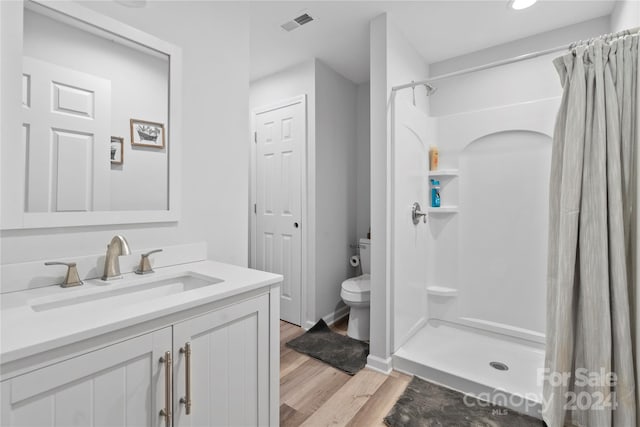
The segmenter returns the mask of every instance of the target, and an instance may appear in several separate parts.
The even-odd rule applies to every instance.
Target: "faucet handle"
[[[78,272],[75,262],[66,263],[64,262],[45,262],[45,265],[49,266],[50,265],[64,265],[68,267],[66,275],[64,281],[59,285],[64,288],[76,286],[84,284],[80,278]]]
[[[140,262],[138,267],[135,271],[136,274],[146,274],[153,273],[154,271],[151,266],[149,258],[150,255],[155,253],[162,252],[162,249],[155,249],[147,253],[141,254]]]

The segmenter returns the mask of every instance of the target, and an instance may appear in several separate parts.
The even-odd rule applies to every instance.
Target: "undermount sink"
[[[81,306],[85,308],[96,308],[107,307],[112,308],[139,303],[153,299],[174,295],[212,285],[223,282],[222,279],[188,272],[172,277],[157,278],[149,280],[139,279],[130,284],[126,281],[115,281],[106,285],[96,286],[91,288],[79,289],[71,295],[43,298],[30,301],[30,306],[33,311],[39,312],[75,306]]]

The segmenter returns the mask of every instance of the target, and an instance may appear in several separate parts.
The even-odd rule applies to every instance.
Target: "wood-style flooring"
[[[324,363],[285,347],[286,342],[304,333],[304,329],[281,320],[280,329],[280,426],[311,426],[315,427],[328,426],[384,426],[383,419],[391,409],[410,381],[412,377],[395,372],[388,376],[365,368],[352,377],[347,374]],[[338,333],[346,334],[346,319],[331,327]]]

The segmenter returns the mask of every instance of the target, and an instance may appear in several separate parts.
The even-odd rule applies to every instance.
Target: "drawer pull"
[[[192,352],[190,342],[186,342],[184,347],[180,349],[180,353],[185,354],[185,388],[186,392],[185,397],[180,399],[180,403],[185,404],[185,409],[186,415],[190,415],[191,411],[192,402],[191,397],[191,354]]]
[[[171,410],[172,406],[172,379],[173,375],[172,368],[172,362],[171,351],[166,351],[164,357],[160,357],[160,363],[163,363],[165,367],[165,408],[160,411],[160,416],[165,417],[165,423],[166,427],[171,427],[172,423],[172,414]]]

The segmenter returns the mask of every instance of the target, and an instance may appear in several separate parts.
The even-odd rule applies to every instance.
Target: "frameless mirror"
[[[89,212],[96,211],[161,211],[169,209],[169,158],[173,142],[169,137],[169,82],[170,58],[167,54],[60,12],[31,2],[26,2],[24,7],[22,99],[23,134],[26,145],[24,199],[26,213]]]

